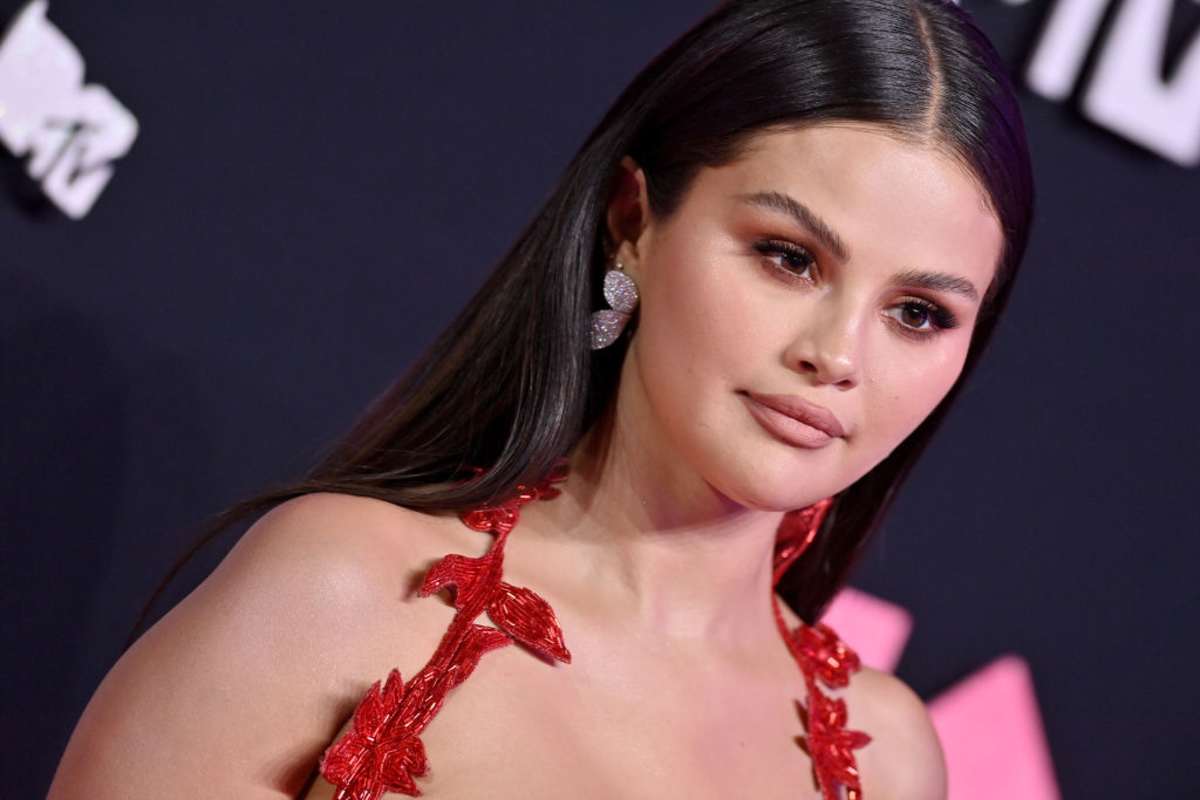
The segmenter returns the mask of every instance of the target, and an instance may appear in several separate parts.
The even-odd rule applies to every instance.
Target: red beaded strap
[[[850,675],[862,667],[857,654],[843,642],[828,625],[821,622],[812,627],[801,622],[790,631],[783,617],[778,598],[773,590],[772,603],[777,626],[804,677],[807,694],[806,705],[797,707],[806,731],[800,742],[812,761],[814,783],[825,800],[843,800],[838,787],[845,787],[844,800],[863,800],[859,774],[853,750],[865,746],[872,738],[864,732],[846,729],[847,711],[844,700],[830,698],[820,688],[818,680],[830,688],[846,687],[849,683]],[[826,498],[812,505],[786,515],[777,535],[773,574],[776,585],[789,567],[813,541],[832,503],[832,498]]]
[[[452,587],[456,614],[429,662],[404,685],[398,670],[392,668],[385,682],[375,681],[354,711],[352,727],[321,755],[320,774],[337,789],[333,800],[377,800],[385,791],[415,796],[422,794],[414,780],[429,771],[421,733],[440,709],[448,691],[466,680],[485,653],[515,641],[549,661],[571,661],[554,613],[546,600],[527,588],[513,586],[501,579],[504,544],[519,517],[519,506],[537,499],[549,499],[561,493],[552,485],[566,478],[566,463],[560,460],[547,478],[533,487],[518,485],[515,495],[499,505],[479,507],[460,516],[473,529],[496,534],[488,553],[478,558],[448,554],[429,569],[418,592],[424,597]],[[485,610],[495,627],[480,625],[473,621]]]
[[[385,682],[375,681],[354,711],[351,728],[321,755],[320,774],[337,788],[333,800],[377,800],[385,792],[421,795],[414,778],[427,774],[428,764],[420,734],[440,709],[448,692],[469,676],[485,653],[515,641],[548,661],[571,662],[553,608],[534,591],[507,583],[501,579],[505,540],[518,521],[521,504],[555,497],[561,492],[552,485],[566,479],[567,463],[560,459],[549,475],[535,486],[517,485],[515,495],[501,504],[477,508],[461,515],[463,522],[475,530],[493,533],[495,538],[487,553],[478,559],[449,553],[427,571],[418,593],[424,597],[452,587],[456,614],[429,662],[404,685],[398,670],[392,668]],[[838,787],[846,787],[845,800],[863,800],[853,750],[872,741],[866,733],[845,729],[847,718],[845,701],[831,699],[819,689],[818,679],[832,689],[848,685],[850,673],[861,668],[857,655],[826,625],[786,627],[775,591],[771,595],[776,624],[805,678],[807,705],[796,703],[807,734],[800,739],[813,764],[814,782],[826,800],[843,800]],[[809,507],[787,514],[779,529],[774,556],[774,584],[812,542],[833,498],[827,498]],[[485,611],[496,628],[473,622]]]

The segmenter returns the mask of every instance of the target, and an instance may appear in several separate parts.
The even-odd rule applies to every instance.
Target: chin
[[[780,463],[767,469],[753,468],[737,476],[730,476],[721,486],[711,481],[710,484],[732,501],[744,507],[761,511],[787,512],[810,505],[834,492],[822,492],[822,487],[812,480],[812,475],[804,475],[808,470],[802,466],[798,468],[794,463]]]

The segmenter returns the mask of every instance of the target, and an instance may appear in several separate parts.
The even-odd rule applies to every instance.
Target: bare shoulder
[[[865,796],[890,800],[944,800],[947,795],[946,769],[941,745],[924,702],[905,682],[891,674],[864,666],[852,676],[849,686],[837,693],[846,700],[848,711],[848,727],[866,732],[872,737],[872,742],[856,752]]]
[[[268,798],[295,796],[323,750],[369,685],[395,664],[410,672],[422,663],[449,611],[427,603],[425,614],[417,614],[412,582],[430,561],[453,547],[486,549],[486,543],[463,537],[447,520],[369,498],[317,492],[280,503],[251,526],[213,572],[130,647],[102,680],[83,712],[63,754],[49,796],[53,800],[86,796],[95,800],[175,796],[182,786],[204,786],[212,794]]]
[[[947,775],[942,748],[925,704],[909,686],[893,674],[864,666],[852,674],[848,687],[831,690],[823,688],[831,697],[844,699],[847,709],[847,729],[863,731],[872,737],[870,743],[853,751],[860,773],[864,796],[873,800],[944,800],[947,796]],[[782,601],[780,607],[790,629],[802,620]],[[855,643],[847,641],[852,649]]]
[[[380,598],[380,589],[393,598],[398,581],[421,569],[425,561],[454,548],[486,550],[486,536],[474,536],[451,516],[424,513],[378,499],[338,493],[320,492],[301,496],[277,505],[245,533],[227,561],[249,560],[269,569],[274,565],[314,576],[338,590],[345,600]]]
[[[365,549],[375,555],[380,548],[390,551],[401,550],[416,554],[424,547],[442,545],[455,538],[453,531],[465,527],[450,515],[437,515],[415,510],[376,498],[331,492],[315,492],[300,496],[279,504],[263,516],[247,533],[248,538],[256,532],[261,539],[296,538],[316,546],[331,544],[348,547],[352,553]]]
[[[472,542],[454,537],[457,532],[445,519],[373,498],[337,493],[321,492],[302,495],[277,505],[249,528],[222,562],[184,603],[202,607],[236,597],[241,615],[261,607],[277,627],[294,624],[323,636],[309,644],[316,649],[325,641],[343,652],[360,653],[381,624],[390,624],[415,604],[414,589],[425,567],[449,548],[472,546]]]
[[[324,492],[303,495],[276,506],[248,530],[208,581],[222,582],[222,571],[229,571],[228,581],[242,584],[243,608],[261,601],[275,608],[286,597],[289,614],[276,616],[279,624],[296,625],[311,654],[311,664],[324,664],[328,676],[363,675],[366,684],[354,686],[347,697],[358,694],[377,677],[384,677],[392,665],[414,669],[413,657],[428,655],[452,615],[452,609],[422,599],[415,593],[426,570],[448,551],[480,556],[490,544],[491,537],[468,529],[452,514],[429,514],[370,497]]]

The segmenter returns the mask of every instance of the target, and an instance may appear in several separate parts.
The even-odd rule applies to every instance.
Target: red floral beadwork
[[[830,698],[819,691],[809,693],[811,706],[804,715],[808,733],[804,739],[806,747],[814,763],[818,782],[826,796],[838,797],[831,787],[842,783],[853,796],[862,797],[856,761],[851,750],[865,746],[872,738],[863,732],[846,729],[847,712],[844,700]]]
[[[481,507],[460,515],[465,525],[497,535],[487,553],[478,559],[452,553],[440,559],[426,574],[418,593],[424,597],[447,588],[453,589],[456,614],[430,661],[405,685],[394,668],[381,688],[379,680],[373,684],[355,710],[351,728],[322,754],[319,768],[323,777],[337,788],[333,800],[377,800],[385,791],[417,796],[422,793],[414,781],[429,770],[420,734],[440,709],[448,692],[468,677],[486,652],[516,641],[549,661],[571,661],[554,613],[547,602],[531,590],[501,581],[504,544],[519,517],[519,507],[527,502],[558,496],[559,490],[552,485],[566,478],[566,463],[560,460],[544,480],[533,487],[519,485],[514,495],[499,505]],[[485,611],[497,627],[478,625],[473,621]]]
[[[831,627],[820,622],[810,626],[802,622],[789,631],[784,620],[777,595],[772,591],[772,602],[777,626],[804,677],[807,697],[807,706],[798,706],[807,734],[799,739],[812,761],[814,783],[826,800],[840,800],[839,786],[845,788],[845,800],[863,800],[856,760],[852,751],[869,743],[872,738],[864,732],[846,729],[847,711],[844,700],[830,698],[819,688],[818,681],[833,689],[849,686],[850,675],[861,668],[860,659],[854,651],[841,641]],[[813,541],[832,503],[832,498],[825,498],[812,505],[786,515],[777,537],[774,559],[774,580],[777,584],[787,569]]]
[[[799,556],[804,552],[814,539],[825,516],[833,501],[833,497],[827,497],[809,506],[786,513],[777,531],[774,549],[773,581],[776,585],[783,575]]]
[[[806,672],[812,672],[831,688],[840,688],[848,685],[851,674],[861,668],[857,654],[841,641],[836,634],[828,625],[819,622],[813,626],[802,625],[797,627],[790,636],[795,652],[803,661],[802,667]]]
[[[519,484],[510,499],[464,512],[459,518],[470,528],[496,535],[486,555],[476,558],[448,553],[428,570],[418,591],[423,597],[451,588],[456,614],[429,662],[405,685],[397,669],[370,687],[356,708],[350,729],[323,753],[319,766],[322,776],[337,788],[333,800],[377,800],[385,791],[413,796],[422,794],[414,779],[428,773],[428,763],[420,734],[440,709],[448,692],[470,676],[484,654],[515,641],[547,661],[569,663],[571,658],[552,607],[532,590],[502,581],[504,544],[519,520],[520,505],[561,494],[554,485],[567,477],[567,462],[560,458],[546,478],[533,486]],[[841,800],[838,787],[845,787],[845,800],[863,800],[853,750],[870,742],[868,734],[846,729],[847,715],[844,700],[827,697],[818,686],[818,680],[833,688],[848,686],[850,674],[860,668],[859,659],[826,624],[798,625],[789,632],[774,591],[772,601],[777,626],[802,672],[807,690],[807,705],[797,705],[807,734],[797,738],[812,762],[814,782],[826,800]],[[774,585],[813,540],[833,499],[829,498],[784,516],[774,547]],[[485,611],[495,628],[473,622]]]

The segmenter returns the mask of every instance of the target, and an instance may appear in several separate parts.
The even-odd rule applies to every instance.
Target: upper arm
[[[271,510],[246,532],[213,573],[130,647],[105,676],[76,725],[51,786],[49,800],[166,798],[203,795],[254,798],[293,797],[299,791],[321,753],[365,687],[355,680],[354,653],[374,632],[386,604],[403,592],[403,575],[381,558],[378,537],[362,520],[363,500],[343,495],[315,494],[290,500]]]
[[[847,696],[850,718],[850,728],[861,729],[872,736],[872,742],[858,752],[865,797],[893,800],[944,800],[947,796],[947,776],[943,751],[925,704],[910,687],[894,675],[864,667],[852,680],[853,696]],[[855,721],[855,709],[863,710],[861,725]]]

